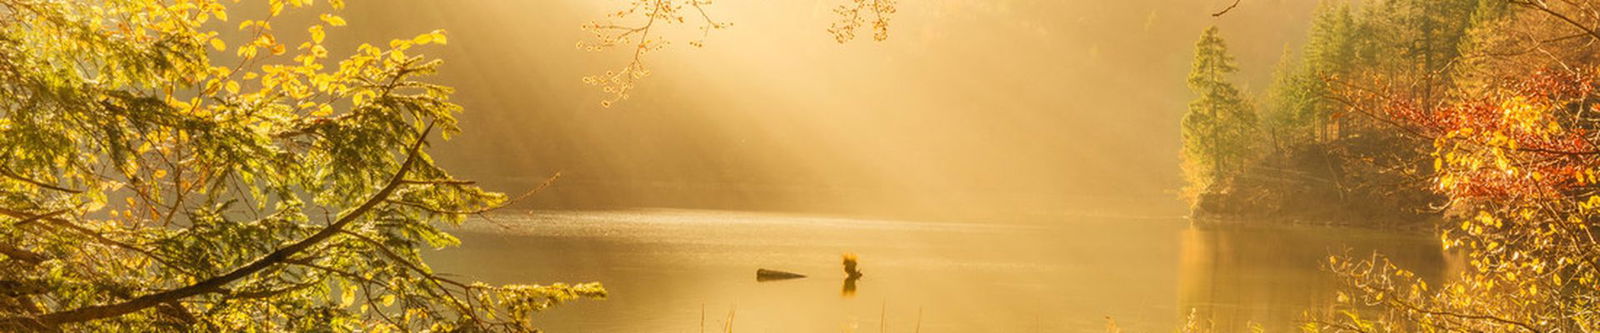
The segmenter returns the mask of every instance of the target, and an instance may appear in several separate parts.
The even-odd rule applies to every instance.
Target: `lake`
[[[1375,250],[1435,281],[1447,270],[1436,238],[1427,235],[1309,227],[1211,229],[1194,227],[1184,218],[1057,217],[1002,223],[927,222],[747,212],[642,209],[608,211],[550,211],[496,215],[451,229],[465,244],[426,255],[436,270],[491,283],[602,282],[612,295],[604,301],[580,300],[539,315],[540,328],[553,332],[722,332],[730,322],[734,332],[1104,332],[1109,317],[1127,331],[1174,331],[1190,313],[1222,332],[1243,331],[1256,324],[1270,332],[1294,330],[1304,311],[1321,307],[1333,298],[1333,280],[1321,267],[1330,253],[1369,254]],[[841,262],[841,253],[857,253],[864,275],[849,292]],[[803,279],[757,282],[754,272],[760,267],[810,275]]]

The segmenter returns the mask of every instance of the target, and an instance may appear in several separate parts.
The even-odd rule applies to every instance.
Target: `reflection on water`
[[[1436,239],[1413,235],[1388,235],[1374,231],[1322,228],[1204,230],[1192,228],[1182,231],[1182,248],[1180,256],[1180,308],[1191,309],[1202,324],[1211,324],[1219,332],[1248,332],[1251,324],[1260,325],[1267,333],[1296,331],[1306,312],[1321,309],[1334,300],[1337,281],[1325,270],[1319,269],[1331,254],[1369,255],[1375,251],[1388,256],[1397,264],[1413,270],[1423,279],[1437,283],[1444,274],[1444,258]]]
[[[805,275],[789,272],[764,269],[758,269],[756,272],[756,281],[759,282],[779,281],[802,278],[806,277]]]
[[[737,332],[1069,332],[1102,331],[1109,316],[1127,331],[1172,331],[1191,310],[1223,331],[1236,331],[1252,321],[1274,332],[1294,327],[1301,312],[1330,300],[1332,281],[1318,268],[1328,254],[1348,248],[1355,254],[1381,250],[1425,276],[1441,276],[1440,254],[1432,238],[1308,228],[1272,230],[1198,230],[1181,219],[1062,218],[1058,221],[1020,221],[1014,225],[908,222],[754,213],[668,210],[560,212],[496,216],[497,225],[475,220],[456,232],[465,245],[429,254],[435,269],[493,283],[604,282],[613,296],[608,300],[574,302],[540,315],[541,327],[552,332],[710,332],[730,326]],[[780,268],[808,277],[765,284],[749,278],[760,267]],[[840,267],[840,253],[858,254],[860,270],[873,272],[869,278],[853,277]]]
[[[860,278],[860,276],[847,276],[844,280],[841,292],[841,296],[845,298],[850,298],[855,296],[857,291],[857,282]]]

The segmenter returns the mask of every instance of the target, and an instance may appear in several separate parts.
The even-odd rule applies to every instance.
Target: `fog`
[[[901,0],[886,41],[874,42],[870,36],[839,45],[827,32],[837,0],[723,1],[706,8],[713,17],[735,26],[712,32],[700,49],[687,44],[700,33],[694,23],[666,26],[672,45],[647,57],[653,75],[641,81],[630,99],[608,109],[599,106],[606,94],[579,79],[627,64],[629,51],[586,52],[574,46],[588,35],[578,27],[622,6],[623,1],[393,0],[351,2],[343,15],[353,24],[330,32],[329,49],[348,50],[358,41],[383,42],[441,28],[450,32],[450,44],[425,51],[448,61],[437,81],[457,88],[464,133],[438,146],[435,157],[461,177],[478,180],[491,189],[520,193],[559,171],[560,181],[518,207],[549,209],[648,207],[736,209],[884,215],[923,215],[956,218],[1051,215],[1177,216],[1186,212],[1175,191],[1182,186],[1178,165],[1178,122],[1191,96],[1184,82],[1196,37],[1207,25],[1220,25],[1242,67],[1240,83],[1263,88],[1284,50],[1301,42],[1315,1],[1247,0],[1219,19],[1210,15],[1233,1],[1132,0],[1128,1]]]

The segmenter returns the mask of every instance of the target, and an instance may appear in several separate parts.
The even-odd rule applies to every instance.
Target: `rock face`
[[[795,279],[807,277],[804,275],[787,271],[771,270],[762,268],[756,271],[756,278],[758,282]]]

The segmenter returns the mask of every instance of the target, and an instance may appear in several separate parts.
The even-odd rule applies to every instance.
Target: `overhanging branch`
[[[397,189],[420,157],[419,152],[434,124],[430,122],[428,126],[422,130],[416,140],[409,148],[406,159],[384,187],[364,202],[340,218],[334,223],[306,238],[272,252],[246,265],[235,269],[226,274],[214,277],[183,287],[138,297],[121,303],[83,307],[76,309],[51,313],[39,316],[34,319],[39,326],[55,327],[61,324],[109,318],[134,312],[197,295],[221,291],[228,284],[280,263],[289,258],[339,233],[341,229],[352,223],[376,206],[380,204]]]

